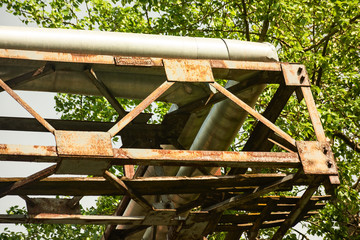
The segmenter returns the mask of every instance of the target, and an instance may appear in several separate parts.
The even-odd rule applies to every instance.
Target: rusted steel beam
[[[125,211],[131,199],[129,195],[125,195],[121,200],[116,209],[113,215],[118,216],[122,216]],[[116,225],[107,225],[105,230],[103,234],[101,239],[103,240],[107,240],[111,239],[111,237],[114,233],[115,235],[117,234],[113,232],[116,231]],[[143,176],[147,169],[147,166],[141,165],[139,165],[135,173],[132,177],[134,178]]]
[[[281,63],[277,62],[263,62],[247,61],[243,61],[223,60],[210,60],[210,61],[212,68],[219,69],[229,69],[250,70],[271,71],[276,71],[280,72],[281,70]]]
[[[122,66],[156,67],[163,67],[162,58],[138,57],[118,56],[86,54],[72,53],[55,52],[37,51],[23,50],[5,49],[0,49],[0,58],[2,58],[32,60],[43,61],[64,62],[81,63],[102,64]],[[271,71],[281,71],[281,67],[279,62],[259,62],[243,61],[221,60],[211,60],[210,63],[212,68],[217,69],[229,69]]]
[[[230,198],[226,200],[214,205],[207,208],[204,210],[211,212],[221,212],[233,207],[237,205],[244,204],[250,201],[263,195],[276,190],[283,187],[285,185],[292,185],[295,179],[295,175],[291,174],[284,177],[280,180],[273,182],[267,186],[261,187],[255,190],[253,193],[236,196]]]
[[[241,152],[219,151],[201,151],[179,150],[140,149],[131,149],[122,148],[118,149],[112,149],[114,153],[114,157],[104,157],[100,158],[96,156],[87,156],[82,158],[78,156],[70,156],[62,157],[62,159],[69,159],[77,157],[77,159],[85,162],[88,159],[95,159],[99,161],[106,161],[111,160],[113,165],[166,165],[209,166],[252,167],[260,167],[264,166],[271,167],[286,167],[295,168],[300,167],[300,161],[298,155],[295,153],[271,152]],[[43,146],[12,145],[10,144],[0,144],[0,160],[27,161],[56,162],[60,160],[57,154],[55,147]]]
[[[124,183],[129,187],[137,191],[138,193],[146,195],[168,193],[197,193],[218,192],[228,191],[239,192],[253,189],[259,186],[264,186],[269,182],[278,180],[283,178],[286,175],[272,174],[246,174],[248,175],[224,176],[207,176],[185,177],[168,176],[160,177],[148,177],[144,178],[128,179],[124,177],[121,178]]]
[[[152,205],[148,203],[146,199],[145,199],[133,189],[128,187],[122,180],[118,178],[110,172],[109,171],[105,171],[104,176],[108,181],[115,185],[115,187],[120,189],[121,191],[125,191],[133,200],[146,210],[149,211],[153,210],[153,209]]]
[[[251,202],[250,204],[250,202],[244,205],[240,205],[233,208],[232,209],[234,210],[238,210],[251,212],[256,213],[262,211],[266,205],[267,204],[259,203],[254,204]],[[296,205],[297,204],[286,204],[278,203],[280,204],[276,204],[273,209],[274,212],[288,212],[292,210]],[[307,211],[321,209],[325,206],[326,203],[321,203],[317,202],[311,209],[306,209]],[[258,199],[256,199],[252,201],[256,201]]]
[[[241,152],[219,151],[201,151],[179,150],[168,150],[146,149],[114,149],[114,159],[113,164],[126,164],[155,165],[163,165],[167,164],[172,165],[177,165],[184,166],[182,165],[197,166],[217,166],[258,167],[266,166],[269,167],[299,167],[299,161],[296,153],[262,152]]]
[[[125,147],[140,148],[151,148],[152,145],[157,144],[170,144],[172,139],[177,139],[182,129],[183,122],[180,121],[176,122],[172,121],[165,124],[145,124],[151,116],[147,113],[143,113],[133,120],[133,124],[126,126],[121,132],[122,141]],[[56,129],[75,131],[101,131],[105,132],[113,126],[114,122],[75,121],[77,120],[65,120],[45,119]],[[0,130],[34,131],[47,132],[47,129],[42,126],[36,119],[28,118],[0,117]]]
[[[124,165],[124,175],[128,178],[133,178],[133,177],[135,173],[134,165]]]
[[[229,91],[235,95],[249,87],[260,84],[268,83],[273,81],[279,77],[279,74],[276,74],[276,75],[272,73],[266,74],[264,72],[260,72],[255,75],[244,80],[233,86],[228,88],[228,92]],[[180,107],[176,110],[168,114],[170,115],[174,115],[180,113],[189,112],[193,112],[198,111],[207,107],[211,107],[212,105],[216,103],[224,100],[228,98],[222,94],[218,92],[211,97],[210,101],[208,96]]]
[[[305,101],[307,107],[309,112],[310,118],[312,122],[315,133],[318,141],[323,142],[327,142],[324,130],[322,126],[322,125],[319,114],[316,108],[315,102],[312,94],[311,91],[310,87],[301,87],[301,88]]]
[[[288,86],[295,86],[299,87],[310,86],[310,84],[306,70],[304,65],[300,64],[286,63],[281,63],[281,68],[284,76],[285,84]]]
[[[57,152],[59,156],[66,156],[70,157],[83,156],[89,156],[93,157],[97,156],[102,157],[113,157],[113,150],[111,141],[110,134],[106,132],[95,132],[73,131],[68,131],[56,130],[54,136],[55,134],[56,146]]]
[[[242,151],[270,151],[274,144],[267,140],[273,131],[266,126],[262,123],[258,122],[255,127],[245,145]],[[278,117],[288,101],[294,90],[294,88],[290,87],[285,87],[280,85],[275,94],[266,108],[262,115],[274,124]],[[238,174],[247,172],[247,167],[245,168],[234,168],[230,170],[229,174]],[[294,146],[288,143],[286,146],[290,148],[291,145],[293,147],[290,149],[296,149]],[[278,141],[282,137],[278,137]],[[276,135],[275,133],[271,135]],[[284,139],[283,141],[287,143]]]
[[[10,88],[14,88],[20,85],[25,83],[39,78],[47,75],[54,72],[54,70],[50,63],[46,63],[45,65],[35,70],[24,74],[8,80],[7,79],[6,83]],[[0,88],[0,92],[2,91]]]
[[[52,52],[38,51],[22,50],[4,49],[0,49],[0,58],[19,59],[30,60],[45,61],[62,62],[85,63],[105,64],[109,64],[114,65],[114,56],[104,55],[83,54],[75,53]]]
[[[87,196],[110,195],[125,195],[127,192],[121,192],[113,185],[102,177],[53,177],[49,178],[46,178],[28,185],[22,187],[22,188],[9,193],[9,195],[55,195],[78,196]],[[0,178],[0,188],[2,188],[15,183],[24,179],[25,178]]]
[[[0,198],[1,198],[13,192],[42,179],[47,177],[51,175],[56,171],[57,165],[57,164],[31,175],[28,177],[9,185],[4,187],[0,189]]]
[[[88,121],[70,120],[48,119],[44,119],[57,129],[62,130],[85,131],[106,131],[114,125],[114,122],[104,122]],[[42,125],[32,118],[26,118],[10,117],[0,116],[0,130],[7,130],[30,131],[34,131],[43,132],[47,131]],[[159,137],[166,134],[162,126],[158,124],[154,125],[145,124],[150,118],[152,114],[142,113],[138,117],[134,119],[135,126],[128,126],[122,130],[130,134],[137,134],[141,132],[146,135],[148,131],[154,136],[156,131],[160,132]],[[169,137],[172,135],[168,135]]]
[[[147,107],[153,102],[168,89],[175,83],[173,82],[165,82],[161,85],[155,90],[138,105],[129,113],[118,122],[110,129],[108,131],[112,137],[116,135],[119,132],[129,123],[137,116]]]
[[[120,178],[126,185],[131,187],[136,190],[139,194],[146,195],[179,194],[182,193],[195,193],[236,192],[246,192],[251,191],[260,186],[264,186],[269,183],[283,179],[287,175],[281,174],[243,174],[245,175],[227,176],[212,176],[186,177],[153,177],[132,179]],[[50,177],[23,187],[10,193],[12,195],[67,195],[74,196],[97,195],[125,195],[127,192],[123,190],[119,190],[112,184],[101,177]],[[0,178],[0,187],[5,187],[15,183],[25,178]],[[306,185],[310,183],[309,179],[306,181],[299,179],[292,184],[297,185]],[[253,206],[249,204],[241,207]],[[258,211],[258,206],[253,209]]]
[[[201,60],[179,59],[163,59],[163,63],[168,81],[181,82],[214,82],[214,78],[212,73],[211,66],[209,60]]]
[[[100,92],[107,100],[116,111],[119,115],[120,118],[124,117],[127,113],[123,107],[121,105],[116,99],[114,96],[104,83],[97,76],[92,68],[85,70],[85,73],[97,88]]]
[[[75,196],[69,200],[67,204],[70,208],[72,208],[76,207],[79,203],[80,201],[84,196]]]
[[[224,225],[219,225],[213,230],[216,232],[230,232],[245,231],[249,230],[252,227],[253,223],[248,223],[244,224]],[[284,221],[285,220],[273,220],[275,221],[270,221],[264,222],[261,226],[262,229],[280,226]]]
[[[337,177],[338,173],[335,160],[329,143],[324,142],[310,141],[297,141],[298,152],[302,163],[304,173],[311,175],[311,174],[316,175],[336,175]]]
[[[111,224],[134,225],[139,225],[146,218],[143,216],[126,217],[122,216],[112,216],[90,215],[79,215],[57,214],[48,214],[38,214],[33,216],[21,215],[6,215],[0,214],[0,223],[30,223],[53,224],[101,224],[99,225],[106,224]],[[178,222],[174,219],[173,224],[175,224]]]
[[[309,186],[296,205],[296,206],[291,212],[288,218],[282,223],[280,227],[277,231],[272,238],[274,240],[282,239],[283,237],[286,233],[289,228],[292,227],[300,215],[301,214],[316,190],[318,189],[319,185],[323,178],[322,177],[318,177],[315,182],[311,185]]]
[[[265,125],[276,133],[283,138],[292,145],[296,146],[295,140],[289,135],[283,131],[282,130],[260,114],[258,113],[252,108],[248,105],[219,84],[215,82],[213,83],[209,83],[213,86],[220,92],[222,93],[230,99],[244,110],[260,121]]]
[[[277,135],[273,133],[272,133],[267,140],[273,144],[278,146],[283,149],[289,152],[296,152],[297,150],[297,149],[282,138]]]
[[[261,226],[265,220],[270,215],[275,204],[275,202],[273,201],[267,204],[267,205],[253,223],[253,225],[249,231],[250,234],[249,239],[250,240],[256,240],[257,236]]]
[[[222,216],[219,221],[219,224],[240,224],[253,223],[257,221],[261,216],[261,215],[260,211],[256,213],[248,213],[232,215],[228,214],[229,215],[222,215]],[[285,220],[289,215],[291,211],[286,211],[278,212],[274,209],[271,209],[272,212],[269,215],[262,219],[264,223],[264,221]],[[318,214],[318,211],[304,211],[304,214],[302,219],[310,217],[315,215]],[[261,210],[264,211],[266,207],[265,207]]]
[[[20,161],[43,162],[58,162],[58,157],[55,146],[49,146],[27,145],[4,144],[0,144],[0,160],[10,160],[14,161],[18,160]]]
[[[55,128],[54,128],[43,118],[34,110],[13,91],[5,82],[0,79],[0,86],[12,97],[26,110],[34,117],[49,131],[54,134],[55,130]]]
[[[293,93],[295,89],[294,87],[288,87],[280,85],[264,112],[261,114],[266,118],[273,123],[275,122],[288,101],[288,100]],[[254,150],[261,151],[269,151],[272,146],[272,144],[266,141],[272,132],[267,126],[260,122],[258,122],[255,127],[251,134],[249,139],[244,147],[244,151],[250,151]]]

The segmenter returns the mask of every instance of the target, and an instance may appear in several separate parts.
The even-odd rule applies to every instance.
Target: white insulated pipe
[[[0,26],[0,48],[7,49],[66,52],[86,54],[97,54],[112,55],[133,56],[156,57],[178,58],[199,59],[247,60],[248,61],[269,61],[277,59],[275,48],[271,45],[266,43],[257,43],[234,40],[207,38],[186,37],[142,34],[115,32],[89,31],[85,30],[53,29],[21,27],[16,27]]]

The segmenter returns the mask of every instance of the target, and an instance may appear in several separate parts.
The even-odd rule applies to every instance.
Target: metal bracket
[[[59,164],[56,174],[80,174],[100,176],[107,170],[110,164],[110,159],[101,159],[103,157],[113,157],[114,153],[112,147],[110,134],[107,132],[92,132],[70,131],[55,131],[55,138],[57,146],[57,152],[60,157],[64,157]],[[98,156],[100,159],[92,159],[80,158],[86,156]],[[65,158],[68,157],[73,157],[75,156],[79,156],[79,158]]]
[[[308,76],[305,66],[301,64],[297,64],[281,63],[281,66],[286,86],[300,86],[304,87],[305,86],[310,86],[310,82]]]
[[[55,137],[57,148],[57,152],[59,156],[90,156],[109,157],[113,157],[113,151],[110,134],[107,132],[93,132],[71,131],[60,131],[56,130],[55,133]]]
[[[328,143],[324,143],[313,141],[297,141],[296,143],[298,150],[299,156],[302,163],[303,169],[305,174],[322,175],[337,175],[338,173],[334,157],[329,144]]]
[[[210,62],[207,60],[199,60],[177,59],[163,59],[163,62],[165,69],[166,74],[168,81],[179,82],[214,82],[214,79]]]
[[[48,198],[30,198],[31,201],[27,201],[26,200],[28,213],[31,215],[35,215],[43,213],[60,214],[80,214],[80,207],[79,202],[70,206],[70,203],[74,200],[70,199],[66,199]]]

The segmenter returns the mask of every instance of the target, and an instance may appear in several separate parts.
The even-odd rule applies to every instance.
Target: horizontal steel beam
[[[300,161],[297,153],[273,152],[241,152],[219,151],[201,151],[179,150],[138,149],[113,149],[114,153],[114,157],[107,157],[99,158],[95,156],[87,156],[82,158],[74,155],[74,159],[85,162],[90,159],[97,159],[100,161],[110,161],[114,165],[151,165],[204,166],[235,167],[284,167],[295,168],[300,167]],[[56,162],[60,160],[55,147],[49,146],[1,144],[0,144],[0,160],[43,162]],[[66,156],[61,159],[71,159],[71,156]]]
[[[246,192],[251,191],[260,186],[265,186],[269,183],[283,179],[286,174],[245,174],[233,176],[209,176],[187,177],[153,177],[130,179],[121,176],[121,181],[142,195],[159,195],[163,194],[190,193],[240,192]],[[121,191],[108,181],[101,177],[53,177],[46,178],[22,187],[21,189],[12,191],[10,195],[67,195],[74,196],[97,195],[125,195],[127,191]],[[24,179],[25,178],[0,178],[0,188],[4,187]],[[296,185],[308,185],[310,180],[299,179],[292,184]]]
[[[34,51],[10,49],[0,49],[0,58],[16,59],[41,61],[58,62],[65,62],[110,65],[122,66],[129,67],[127,66],[144,67],[163,67],[163,58],[144,57],[138,58],[140,57],[117,56],[105,55],[83,54],[58,52]],[[259,70],[264,71],[276,71],[280,72],[282,71],[280,62],[264,62],[224,60],[211,60],[210,62],[211,68],[216,69],[246,70],[251,71],[255,71]]]

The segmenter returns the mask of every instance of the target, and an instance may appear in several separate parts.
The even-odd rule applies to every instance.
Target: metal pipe
[[[0,26],[0,48],[9,49],[70,52],[85,54],[107,54],[112,55],[135,56],[161,57],[178,58],[205,59],[243,60],[256,61],[261,59],[267,61],[276,59],[276,55],[274,49],[271,45],[262,43],[251,43],[242,41],[207,38],[168,36],[145,34],[110,32],[91,31],[81,30],[55,29],[14,27]]]

